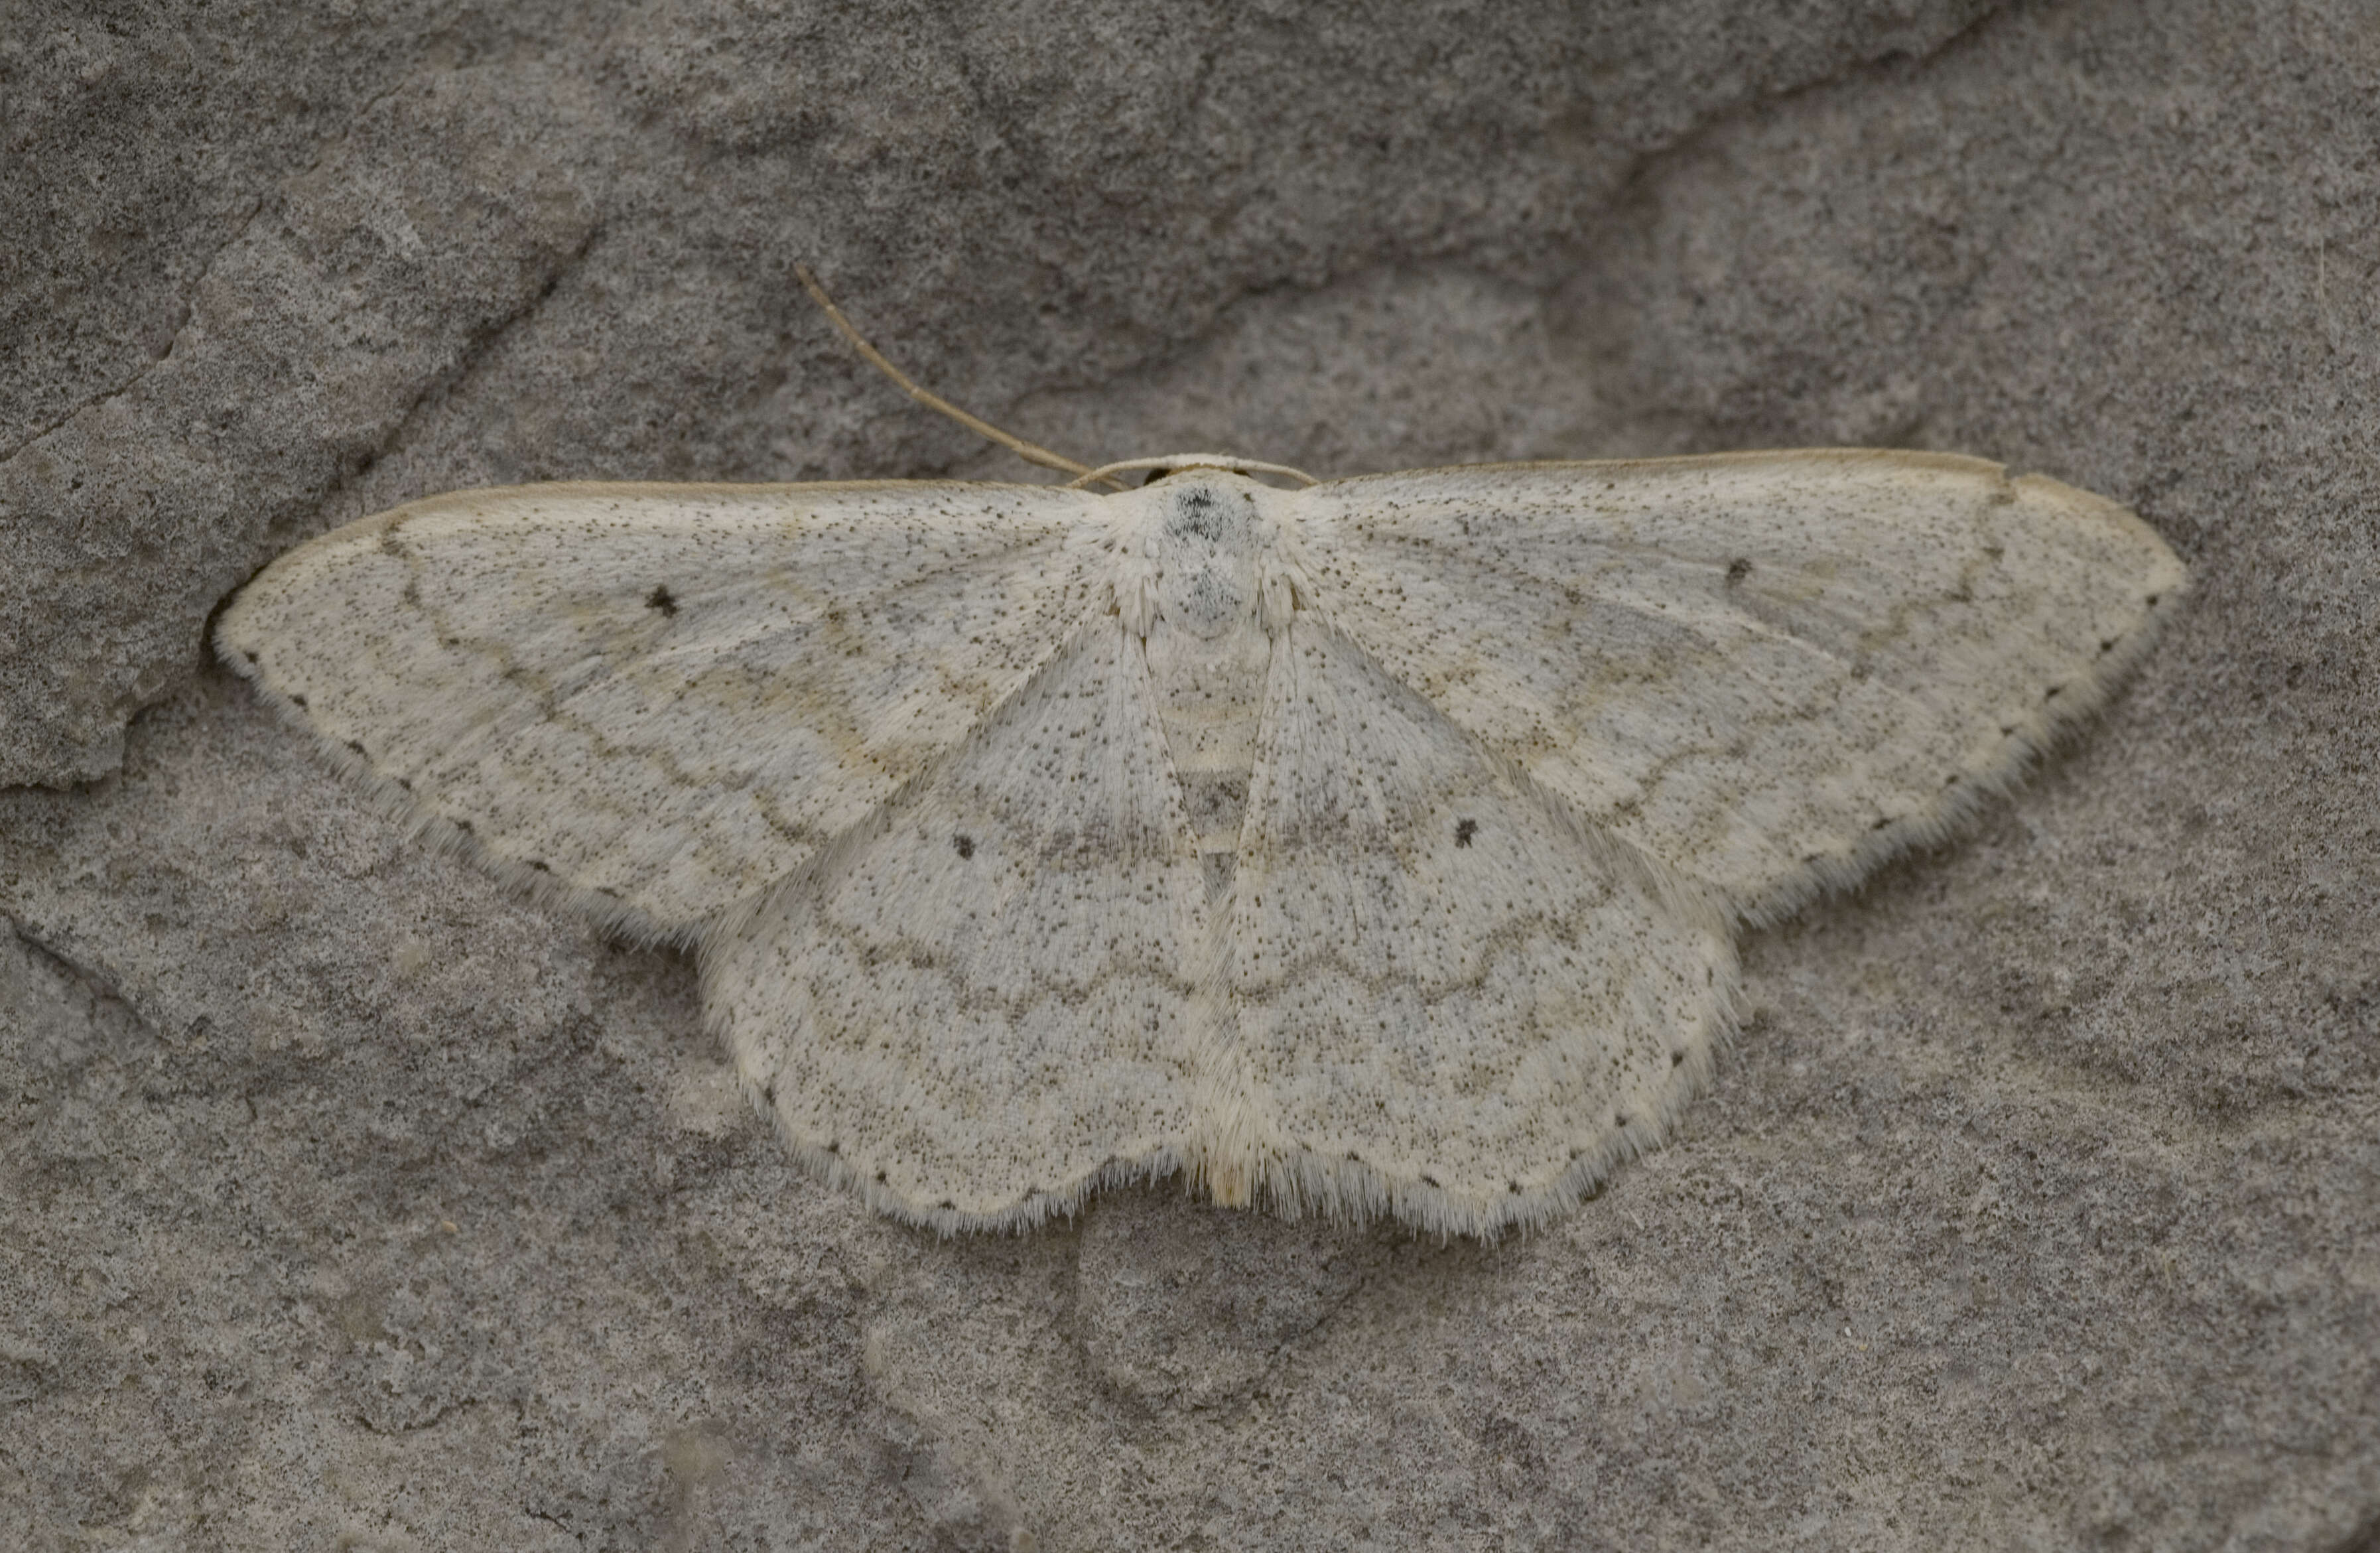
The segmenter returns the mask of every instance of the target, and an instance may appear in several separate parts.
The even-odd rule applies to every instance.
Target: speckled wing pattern
[[[1172,1168],[1189,1132],[1200,870],[1148,697],[1146,667],[1113,613],[1087,620],[1051,661],[989,718],[951,758],[706,942],[705,999],[747,1080],[807,1158],[886,1210],[950,1226],[980,1227],[1074,1204],[1108,1173]]]
[[[2180,600],[2186,574],[2165,542],[2127,509],[2067,485],[1958,455],[1821,450],[1627,462],[1492,466],[1346,479],[1300,493],[1318,608],[1462,727],[1600,826],[1689,877],[1707,881],[1754,923],[1786,916],[1818,888],[1846,886],[1908,846],[1935,839],[2104,699]]]
[[[1606,834],[1580,824],[1560,802],[1474,739],[1310,610],[1297,613],[1274,657],[1265,735],[1252,786],[1222,955],[1234,1063],[1247,1099],[1206,1109],[1240,1123],[1223,1156],[1243,1160],[1267,1199],[1356,1218],[1387,1212],[1437,1230],[1480,1234],[1570,1207],[1623,1157],[1659,1139],[1707,1072],[1736,973],[1732,939],[1714,904]]]
[[[225,659],[307,723],[444,845],[638,938],[689,940],[698,926],[792,871],[962,740],[1046,658],[1088,604],[1092,556],[1081,547],[1097,498],[1060,489],[929,482],[779,486],[552,485],[443,494],[349,525],[287,553],[244,589],[223,614],[216,637]]]
[[[1216,1199],[1481,1234],[1560,1213],[1673,1124],[1729,1023],[1737,922],[1767,920],[1949,826],[2104,698],[2183,590],[2180,564],[2136,517],[2091,495],[1973,460],[1924,455],[1817,453],[1420,471],[1281,491],[1208,467],[1108,498],[1056,489],[926,482],[773,487],[553,486],[439,497],[342,528],[284,557],[225,612],[223,655],[441,843],[626,932],[696,945],[707,1007],[750,1091],[805,1162],[891,1214],[948,1231],[1031,1224],[1111,1181],[1183,1171]]]

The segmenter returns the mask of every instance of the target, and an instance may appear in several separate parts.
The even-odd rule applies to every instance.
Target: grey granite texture
[[[97,7],[14,1],[0,18],[0,1547],[192,1548],[2380,1548],[2380,11],[2363,0],[2280,4],[1830,0],[1505,5],[442,5]],[[2134,504],[2194,566],[2193,605],[2096,733],[1964,838],[1747,944],[1754,1018],[1675,1140],[1551,1231],[1487,1247],[1210,1209],[1159,1184],[1027,1237],[945,1242],[880,1220],[795,1171],[735,1096],[682,957],[612,944],[408,843],[201,652],[208,612],[289,542],[419,493],[520,479],[1016,473],[854,364],[792,282],[810,261],[891,353],[949,394],[1039,441],[1096,457],[1220,445],[1331,473],[1456,461],[1842,443],[1965,450],[2042,470]]]

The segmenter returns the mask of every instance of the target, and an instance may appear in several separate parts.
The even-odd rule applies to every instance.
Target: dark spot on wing
[[[887,1182],[887,1171],[880,1169],[873,1175],[876,1183],[881,1184]]]
[[[359,756],[369,756],[366,748],[358,740],[351,740],[346,741],[346,746],[352,751]]]
[[[255,664],[260,661],[259,655],[252,650],[244,652],[245,657],[249,663]]]
[[[467,834],[472,833],[474,829],[472,822],[468,819],[457,819],[453,822],[459,831]]]
[[[665,585],[657,585],[644,601],[647,606],[659,612],[665,617],[672,617],[679,611],[676,601]]]
[[[1615,1113],[1614,1122],[1616,1126],[1624,1128],[1629,1124],[1630,1119],[1627,1113],[1623,1112]]]
[[[959,857],[965,859],[971,858],[976,849],[976,844],[972,837],[962,833],[953,836],[953,848]]]
[[[1440,1183],[1435,1177],[1425,1172],[1419,1178],[1424,1184],[1435,1189],[1440,1189]]]
[[[1753,564],[1747,558],[1738,557],[1730,562],[1726,571],[1725,586],[1731,588],[1739,586],[1753,569]]]
[[[530,869],[542,873],[551,873],[552,871],[548,864],[539,859],[529,859],[527,865]]]
[[[1468,818],[1459,819],[1455,828],[1454,835],[1455,844],[1459,847],[1469,847],[1478,830],[1476,821]]]
[[[1523,1192],[1522,1184],[1516,1181],[1508,1181],[1508,1188],[1510,1193],[1517,1195]]]
[[[825,1147],[825,1151],[831,1155],[839,1156],[840,1150],[839,1140],[832,1140]]]
[[[1672,1051],[1671,1058],[1671,1066],[1675,1068],[1682,1065],[1686,1060],[1686,1053],[1682,1050]]]
[[[2055,698],[2062,691],[2063,686],[2053,686],[2045,692],[2044,698],[2045,701]]]
[[[302,710],[308,708],[308,701],[304,696],[292,694],[289,698],[292,704]]]
[[[943,1199],[938,1205],[939,1208],[944,1210],[954,1210],[954,1202],[949,1199]]]

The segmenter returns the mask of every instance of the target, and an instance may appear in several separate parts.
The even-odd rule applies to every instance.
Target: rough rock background
[[[493,3],[0,6],[0,1545],[45,1548],[1546,1547],[2380,1548],[2380,15],[2365,1],[1554,0],[1491,5]],[[2097,733],[1967,838],[1747,946],[1755,1019],[1677,1139],[1551,1231],[1487,1248],[1208,1210],[1160,1185],[1028,1238],[942,1242],[876,1219],[796,1173],[735,1098],[681,958],[613,946],[406,843],[201,653],[208,612],[294,540],[437,489],[552,477],[767,479],[1017,471],[858,368],[792,282],[804,260],[918,377],[1038,441],[1100,457],[1219,444],[1331,473],[1463,460],[1845,443],[1968,450],[2132,503],[2194,565],[2194,605]]]

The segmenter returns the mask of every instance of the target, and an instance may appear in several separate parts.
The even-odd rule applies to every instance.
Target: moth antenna
[[[1188,468],[1210,467],[1243,473],[1279,475],[1298,479],[1309,487],[1322,483],[1318,478],[1294,467],[1222,454],[1184,454],[1118,461],[1087,471],[1069,483],[1077,488],[1095,480],[1111,479],[1119,472],[1142,469],[1172,471]]]
[[[795,274],[813,299],[862,357],[917,403],[952,419],[1033,464],[1074,475],[1079,484],[1096,477],[1118,490],[1125,489],[1123,481],[1098,473],[1088,466],[1017,437],[962,409],[914,382],[868,341],[832,299],[806,264],[795,264]]]

